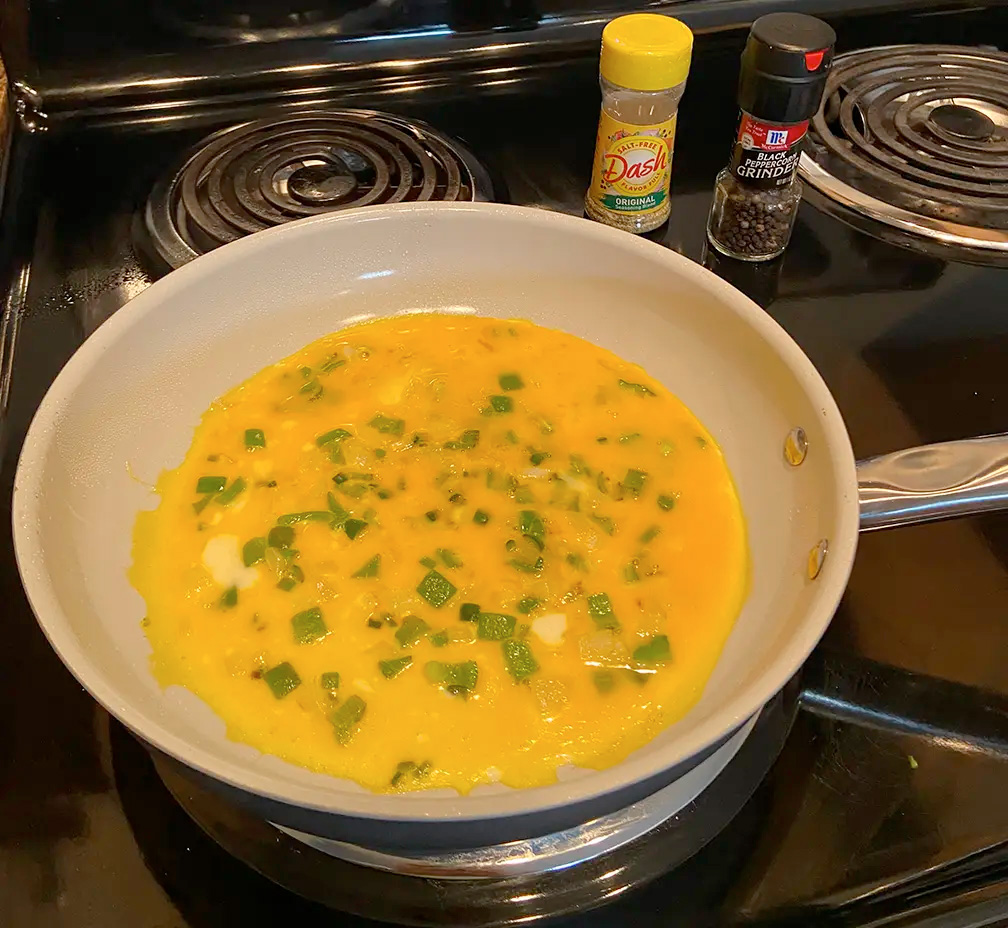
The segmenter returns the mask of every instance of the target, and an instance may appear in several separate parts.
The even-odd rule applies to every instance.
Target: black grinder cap
[[[772,13],[759,18],[753,24],[743,53],[738,92],[738,102],[741,109],[759,119],[778,124],[795,124],[811,118],[817,110],[822,96],[831,62],[836,38],[834,30],[824,22],[812,16],[796,13]]]

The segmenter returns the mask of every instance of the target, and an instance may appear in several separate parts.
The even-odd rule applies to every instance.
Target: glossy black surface
[[[808,672],[816,690],[762,786],[722,833],[680,869],[561,924],[596,926],[880,924],[995,924],[1008,915],[1008,766],[1000,751],[1008,675],[1008,516],[1001,514],[865,535],[847,594]],[[0,591],[4,630],[0,659],[0,925],[30,928],[189,928],[285,921],[362,926],[367,922],[300,902],[221,850],[173,803],[148,760],[77,685],[45,642],[24,600],[6,527],[16,455],[32,413],[53,376],[85,336],[150,281],[131,249],[131,223],[154,181],[204,130],[134,132],[17,136],[11,155],[0,236],[6,297],[1,343],[18,331],[0,484],[4,528],[0,529]],[[707,255],[713,269],[752,294],[807,352],[835,393],[859,457],[923,442],[1008,430],[1008,271],[925,254],[866,235],[805,204],[784,259],[768,266],[737,266]],[[440,130],[462,137],[489,168],[504,178],[512,200],[578,214],[589,171],[598,101],[594,75],[557,96],[429,105],[423,96],[385,99],[385,109],[418,112]],[[672,218],[653,238],[701,261],[713,177],[728,156],[734,116],[734,65],[743,33],[724,46],[699,43],[677,137]],[[965,14],[936,23],[902,22],[914,40],[990,42],[1004,31]],[[895,40],[893,33],[838,24],[839,49]],[[875,669],[864,675],[865,661],[880,662],[916,676]],[[929,688],[928,676],[970,689]]]

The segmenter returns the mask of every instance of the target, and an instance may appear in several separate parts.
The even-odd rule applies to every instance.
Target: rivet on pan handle
[[[867,459],[857,464],[861,531],[867,531],[975,514],[991,510],[1008,509],[1008,433],[999,435],[921,446]]]

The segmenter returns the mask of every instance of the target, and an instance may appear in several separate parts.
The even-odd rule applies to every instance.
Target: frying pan
[[[859,531],[1008,505],[1008,438],[996,437],[913,449],[871,460],[857,468],[838,407],[812,364],[779,326],[747,298],[708,271],[659,245],[579,219],[527,208],[484,204],[415,204],[365,209],[291,223],[232,243],[175,271],[130,302],[88,339],[52,384],[28,431],[16,475],[12,512],[17,561],[32,608],[59,657],[99,702],[155,749],[179,761],[190,774],[274,822],[312,834],[395,849],[476,847],[559,830],[620,809],[672,783],[723,747],[797,671],[825,630],[846,586]],[[588,339],[644,366],[694,410],[720,443],[738,486],[752,551],[752,589],[709,682],[693,710],[623,762],[607,770],[563,769],[556,784],[524,790],[485,785],[465,797],[446,790],[397,795],[374,795],[355,784],[307,771],[225,738],[223,723],[197,697],[177,687],[162,691],[148,670],[149,647],[140,626],[145,606],[126,578],[135,513],[158,503],[150,488],[160,471],[180,464],[203,409],[229,387],[323,334],[362,318],[419,310],[526,318]]]

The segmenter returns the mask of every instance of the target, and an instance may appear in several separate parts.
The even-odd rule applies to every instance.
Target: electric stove
[[[0,758],[0,924],[22,928],[195,928],[246,923],[489,925],[551,920],[558,925],[992,925],[1008,920],[1008,517],[993,515],[863,535],[847,594],[821,646],[702,789],[673,803],[661,797],[602,822],[528,846],[403,861],[366,847],[338,848],[263,822],[224,804],[168,758],[153,755],[92,701],[49,649],[24,600],[7,527],[0,532],[5,641],[0,660],[5,749]],[[125,4],[109,0],[84,8],[56,1],[44,6],[4,8],[0,37],[10,83],[0,236],[0,388],[5,526],[18,451],[31,416],[56,373],[84,338],[153,280],[214,247],[275,222],[368,203],[436,199],[496,199],[581,215],[598,114],[597,47],[603,22],[634,4],[393,2],[389,0]],[[937,4],[829,2],[793,5],[827,16],[838,32],[837,80],[811,136],[803,168],[808,193],[786,255],[769,265],[739,265],[707,251],[704,230],[715,174],[728,158],[735,117],[734,82],[749,20],[768,5],[702,0],[656,5],[682,16],[699,34],[675,145],[671,219],[649,237],[706,265],[749,294],[799,342],[834,391],[859,457],[919,444],[1008,430],[1008,270],[1003,266],[1004,68],[1008,19],[1003,9]],[[964,73],[963,57],[983,62],[955,88],[940,77]],[[923,169],[936,171],[927,197],[913,187]],[[915,86],[894,83],[907,66]]]

